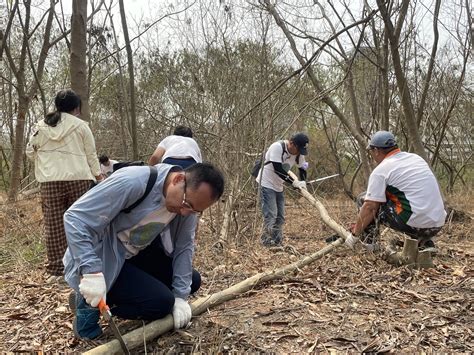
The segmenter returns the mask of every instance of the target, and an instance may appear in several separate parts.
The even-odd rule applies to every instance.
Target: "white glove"
[[[351,234],[345,239],[345,243],[350,249],[354,249],[355,244],[358,242],[358,238],[356,237],[352,234]]]
[[[293,187],[296,188],[302,188],[306,189],[306,183],[307,182],[303,181],[294,180],[292,184]]]
[[[187,301],[181,298],[175,297],[175,302],[172,313],[174,322],[174,328],[177,329],[181,328],[187,325],[189,322],[192,316],[192,311],[190,306]]]
[[[106,301],[106,286],[105,279],[103,273],[96,273],[94,274],[87,274],[83,275],[79,285],[79,290],[82,295],[85,299],[87,303],[96,308],[102,298]]]

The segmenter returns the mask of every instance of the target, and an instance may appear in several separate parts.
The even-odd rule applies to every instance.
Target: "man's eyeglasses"
[[[182,208],[183,208],[193,213],[200,213],[200,211],[195,210],[193,206],[187,201],[186,200],[186,191],[187,187],[186,182],[186,176],[185,174],[184,185],[184,190],[183,195]]]

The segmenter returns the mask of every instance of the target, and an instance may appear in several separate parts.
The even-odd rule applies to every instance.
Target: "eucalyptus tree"
[[[135,83],[135,79],[132,49],[130,44],[130,40],[128,32],[126,16],[125,11],[124,0],[119,0],[120,12],[121,19],[126,51],[127,55],[127,63],[129,78],[128,77],[129,83],[130,107],[131,135],[132,137],[132,147],[133,159],[137,160],[138,158],[137,125],[136,108]]]
[[[70,70],[71,88],[81,97],[81,118],[86,121],[90,121],[89,93],[89,89],[87,83],[87,73],[86,52],[87,48],[86,35],[87,31],[86,27],[87,19],[87,1],[77,0],[72,0],[71,32]]]

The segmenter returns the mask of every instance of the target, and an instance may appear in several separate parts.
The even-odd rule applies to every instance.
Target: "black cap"
[[[303,133],[296,133],[290,140],[298,147],[299,153],[299,154],[303,155],[307,155],[307,146],[309,142],[309,139],[307,135]]]

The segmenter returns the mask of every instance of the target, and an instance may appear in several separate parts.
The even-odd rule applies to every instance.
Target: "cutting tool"
[[[125,354],[129,355],[131,353],[130,352],[122,337],[122,336],[113,319],[110,309],[104,300],[105,299],[101,299],[98,305],[98,307],[104,319],[108,322],[109,326],[112,330],[116,338],[119,342],[122,349],[124,353]]]
[[[312,183],[324,181],[324,180],[332,178],[339,176],[339,174],[335,174],[333,175],[332,175],[320,178],[313,180],[307,182],[307,184],[312,184]]]

